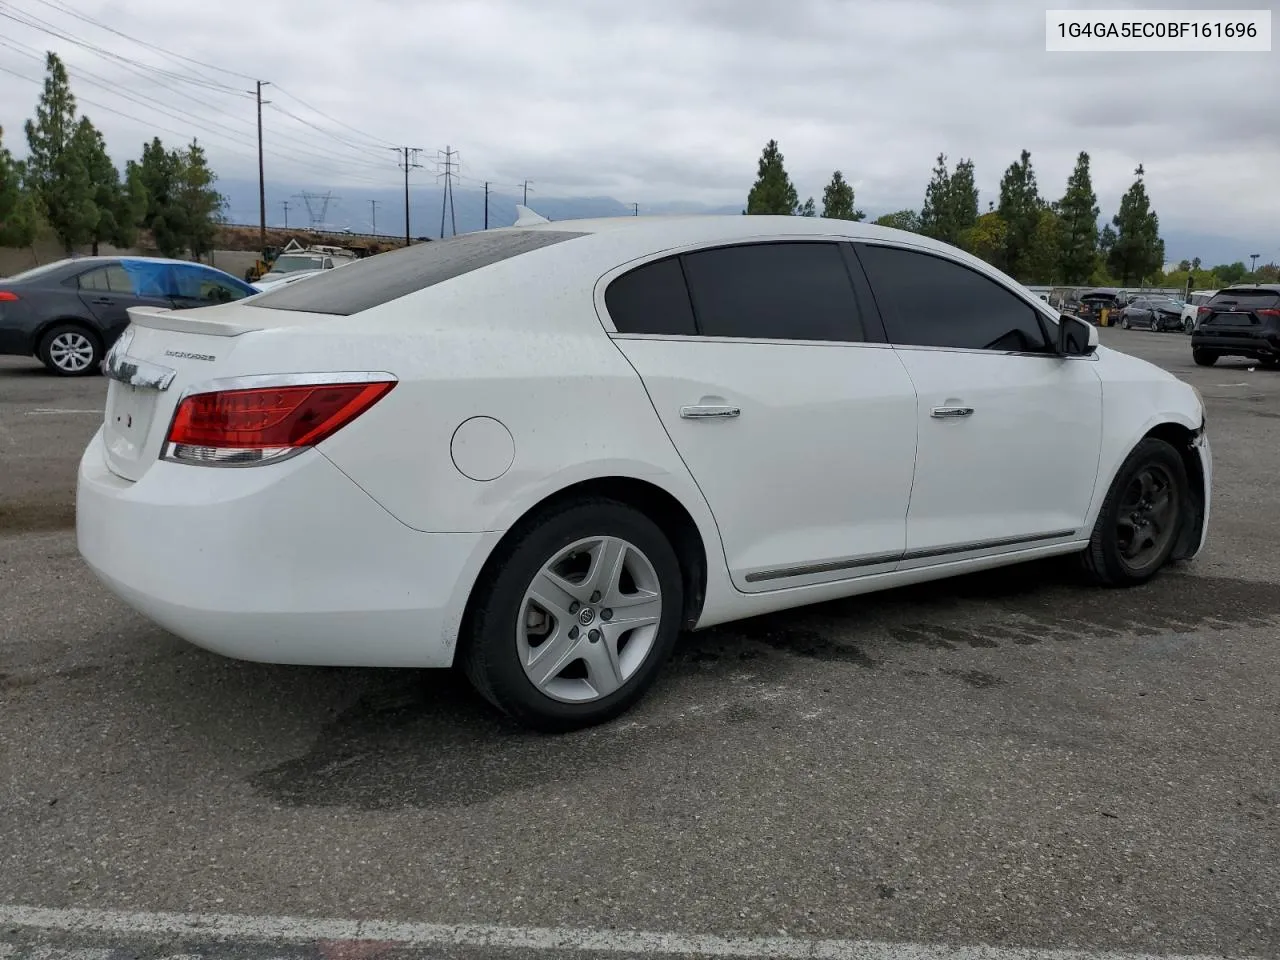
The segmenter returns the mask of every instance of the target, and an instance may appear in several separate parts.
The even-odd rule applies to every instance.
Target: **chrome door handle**
[[[974,413],[973,407],[951,407],[945,406],[932,408],[931,417],[942,419],[968,417]]]
[[[706,418],[735,418],[741,415],[740,408],[726,405],[694,405],[690,406],[681,406],[680,411],[680,416],[687,419]]]

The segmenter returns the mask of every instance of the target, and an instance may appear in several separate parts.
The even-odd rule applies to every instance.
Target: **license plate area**
[[[110,459],[133,463],[141,458],[149,437],[160,393],[157,389],[112,381],[109,386],[106,410],[104,435]]]

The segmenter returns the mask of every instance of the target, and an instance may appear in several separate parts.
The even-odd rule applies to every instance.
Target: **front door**
[[[1096,481],[1102,434],[1102,390],[1093,359],[1059,357],[1052,348],[1048,331],[1027,299],[984,273],[946,257],[903,247],[858,245],[858,253],[882,313],[887,334],[910,375],[918,396],[919,446],[907,525],[905,568],[981,554],[1006,552],[1088,537],[1083,528]]]
[[[168,309],[173,305],[170,299],[157,291],[149,291],[139,288],[135,278],[120,265],[114,263],[93,268],[79,275],[76,279],[81,300],[106,332],[109,341],[129,323],[128,307],[145,305],[158,306]]]
[[[739,590],[756,592],[885,572],[896,568],[906,543],[906,518],[916,445],[916,399],[907,371],[876,329],[865,330],[847,251],[840,243],[785,241],[711,248],[648,263],[613,281],[606,295],[606,308],[617,330],[616,343],[643,379],[660,419],[708,502],[719,528],[729,571]]]

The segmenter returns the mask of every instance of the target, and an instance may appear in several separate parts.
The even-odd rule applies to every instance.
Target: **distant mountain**
[[[301,227],[309,225],[314,214],[323,229],[339,231],[346,229],[362,233],[372,232],[376,222],[377,234],[404,236],[404,190],[387,189],[343,188],[330,191],[294,184],[269,183],[267,187],[267,226],[286,226],[284,202],[288,201],[288,226]],[[610,197],[564,198],[531,194],[528,206],[552,220],[631,216],[635,208]],[[410,231],[413,236],[441,237],[443,191],[439,185],[410,183]],[[443,208],[444,236],[478,230],[485,226],[485,192],[455,185],[452,191],[453,211]],[[260,219],[257,181],[227,178],[218,180],[217,187],[228,199],[227,218],[231,223],[256,224]],[[698,214],[741,213],[741,206],[715,206],[685,202],[672,202],[639,206],[640,215],[693,213]],[[519,195],[490,191],[488,199],[488,226],[503,227],[512,225],[517,217],[515,206],[523,200]],[[313,193],[309,210],[303,192]],[[333,194],[326,205],[322,195]]]

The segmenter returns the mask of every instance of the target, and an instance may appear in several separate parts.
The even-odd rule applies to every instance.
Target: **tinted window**
[[[415,245],[376,255],[311,277],[304,283],[290,284],[264,293],[254,301],[255,307],[339,315],[352,315],[492,264],[544,247],[582,236],[581,233],[553,230],[504,230],[500,231],[481,231]]]
[[[1280,292],[1261,288],[1255,289],[1244,288],[1237,290],[1223,291],[1218,293],[1209,301],[1214,308],[1244,311],[1250,311],[1260,309],[1272,309],[1280,307]]]
[[[197,265],[173,265],[171,275],[171,296],[186,301],[195,301],[202,305],[231,302],[242,298],[256,292],[253,288],[243,285],[220,273]]]
[[[862,246],[858,251],[883,317],[890,342],[901,344],[1006,351],[1046,351],[1047,345],[1035,311],[1026,301],[974,270],[942,258],[906,250],[880,246]]]
[[[839,244],[827,242],[781,242],[724,247],[687,254],[682,258],[700,333],[705,336],[836,341],[858,341],[864,336],[854,289]]]
[[[110,292],[120,294],[133,294],[134,286],[129,276],[123,268],[117,264],[113,264],[92,270],[80,275],[77,279],[78,288],[85,291],[102,292]]]
[[[606,308],[618,333],[696,335],[693,311],[678,257],[670,257],[644,265],[618,277],[609,284],[605,294]]]

